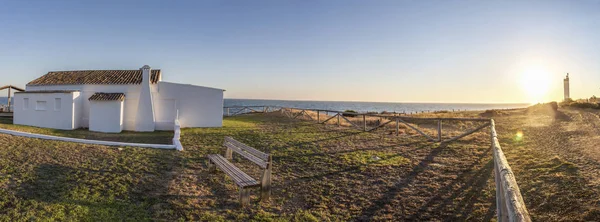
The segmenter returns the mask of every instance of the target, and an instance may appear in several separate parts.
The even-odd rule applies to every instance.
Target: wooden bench
[[[225,137],[224,145],[227,149],[224,157],[218,154],[212,154],[208,155],[208,164],[210,172],[215,172],[217,167],[227,174],[236,184],[239,188],[239,194],[240,204],[243,206],[249,203],[249,188],[261,187],[261,202],[269,199],[271,192],[272,157],[270,155],[237,141],[230,137]],[[238,154],[254,163],[264,169],[260,182],[256,180],[241,170],[230,162],[233,152]]]

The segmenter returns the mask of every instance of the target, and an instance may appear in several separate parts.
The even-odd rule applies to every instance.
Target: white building
[[[67,130],[81,128],[88,128],[92,131],[117,133],[123,130],[138,131],[173,130],[175,118],[179,120],[181,127],[222,127],[223,90],[199,86],[166,82],[162,81],[162,70],[153,70],[147,65],[138,70],[98,70],[64,71],[50,72],[26,84],[26,91],[15,93],[14,102],[14,124],[26,125]]]

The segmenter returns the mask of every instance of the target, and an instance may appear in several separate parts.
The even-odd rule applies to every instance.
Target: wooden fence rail
[[[527,222],[531,220],[522,197],[514,175],[502,151],[495,128],[495,123],[493,119],[485,118],[458,118],[416,117],[401,115],[389,115],[370,113],[358,113],[319,109],[308,109],[284,107],[264,106],[236,106],[232,107],[224,107],[224,116],[233,116],[254,113],[280,112],[286,117],[295,119],[302,116],[306,116],[310,120],[315,121],[320,124],[324,124],[332,119],[337,118],[337,125],[340,126],[340,121],[343,120],[350,124],[351,127],[367,132],[377,129],[394,122],[396,123],[395,134],[399,136],[399,125],[403,124],[420,134],[432,142],[448,143],[467,136],[484,129],[490,126],[491,144],[491,148],[493,152],[496,198],[497,215],[498,221],[504,222],[523,221]],[[445,140],[442,139],[443,132],[442,123],[451,121],[458,121],[481,122],[483,124],[473,129],[461,134]],[[437,134],[434,138],[407,121],[413,120],[420,121],[437,121]],[[367,121],[366,117],[380,117],[377,127],[367,128]],[[357,117],[362,120],[362,125],[357,125],[346,117]],[[321,122],[320,112],[325,112],[327,118]],[[317,114],[317,118],[313,118],[308,112],[313,112]],[[388,120],[383,123],[383,119]]]
[[[496,132],[494,119],[490,120],[491,140],[491,144],[493,152],[496,195],[497,216],[499,221],[523,221],[527,222],[531,221],[529,214],[524,202],[519,188],[517,184],[516,179],[501,148]]]

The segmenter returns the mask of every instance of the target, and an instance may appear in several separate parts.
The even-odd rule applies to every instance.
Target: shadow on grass
[[[363,148],[347,150],[343,150],[328,152],[323,152],[304,154],[297,155],[291,156],[274,156],[273,159],[276,162],[280,162],[288,160],[292,160],[296,159],[300,157],[311,157],[331,155],[341,154],[354,152],[361,151],[374,151],[383,150],[400,147],[411,147],[409,146],[420,144],[424,142],[410,142],[412,143],[407,143],[395,144],[386,146],[382,146]],[[413,149],[414,150],[422,148],[423,147],[421,147]],[[405,151],[405,152],[409,152],[413,150],[407,150],[409,151]]]
[[[400,192],[415,180],[418,175],[422,172],[433,162],[435,157],[439,154],[446,145],[440,145],[439,147],[432,149],[430,153],[418,164],[417,164],[405,178],[401,178],[395,185],[391,186],[385,194],[380,199],[373,201],[370,207],[369,207],[363,211],[363,215],[358,217],[359,220],[364,221],[372,221],[377,212],[384,208],[396,198]],[[404,208],[400,210],[405,211]]]
[[[456,220],[463,221],[467,220],[469,216],[473,215],[473,207],[477,199],[484,191],[488,182],[491,178],[493,171],[493,159],[490,159],[486,164],[481,166],[477,171],[471,174],[471,171],[466,172],[459,174],[455,180],[451,183],[438,190],[437,194],[420,207],[420,209],[410,216],[407,220],[419,220],[419,216],[427,211],[431,211],[435,212],[440,211],[445,207],[453,206],[454,211],[461,214]],[[490,221],[495,213],[495,205],[491,204],[487,211],[483,221]],[[478,159],[468,168],[476,167],[478,162],[490,154],[488,149],[487,151],[478,156]],[[495,203],[495,198],[488,199],[488,203]],[[458,182],[463,184],[459,186],[456,186]]]
[[[468,171],[460,174],[448,184],[440,189],[436,189],[436,195],[430,198],[415,212],[405,219],[409,221],[428,220],[426,216],[421,218],[421,214],[434,213],[450,209],[456,214],[451,215],[457,220],[462,221],[472,219],[474,208],[474,204],[479,202],[478,197],[486,190],[488,181],[491,179],[491,175],[493,171],[493,160],[490,160],[475,171]],[[425,171],[434,160],[447,146],[441,145],[435,148],[417,165],[416,165],[406,177],[400,179],[395,185],[391,186],[385,194],[379,199],[372,202],[371,206],[365,209],[362,216],[357,217],[358,220],[370,221],[375,219],[375,216],[382,210],[386,208],[398,198],[403,198],[398,196],[404,189],[409,189],[420,174]],[[490,156],[489,149],[478,155],[477,159],[470,165],[465,167],[470,168],[477,167],[483,159]],[[491,204],[483,217],[486,222],[493,218],[495,211],[495,205]],[[407,210],[400,206],[401,215],[402,213],[413,210]],[[495,203],[495,199],[493,198],[484,201],[490,203]],[[460,182],[461,186],[457,186]]]
[[[371,162],[370,163],[360,164],[345,168],[341,170],[331,171],[313,175],[306,176],[302,176],[286,182],[280,185],[273,186],[276,188],[288,186],[289,185],[303,181],[310,180],[320,180],[327,177],[338,175],[345,173],[355,172],[358,173],[362,171],[366,167],[373,164],[384,161],[388,159],[392,159],[396,157],[404,156],[400,154],[396,154],[387,157],[387,158]],[[354,152],[358,151],[375,150],[386,149],[398,146],[400,145],[393,145],[393,146],[378,148],[362,149],[358,149],[347,151],[337,152],[340,153]],[[421,149],[428,146],[427,144],[414,149],[415,150]]]
[[[108,221],[121,220],[148,220],[162,216],[156,212],[172,211],[174,207],[160,197],[168,192],[169,175],[171,174],[172,167],[178,159],[177,157],[167,157],[165,163],[154,159],[163,157],[151,157],[149,163],[144,163],[148,168],[137,169],[97,170],[81,166],[73,167],[56,164],[45,163],[35,166],[31,179],[24,181],[17,190],[16,197],[27,203],[43,206],[45,213],[36,212],[37,219],[46,220],[62,220],[66,218],[76,220]],[[164,151],[157,154],[164,155]]]

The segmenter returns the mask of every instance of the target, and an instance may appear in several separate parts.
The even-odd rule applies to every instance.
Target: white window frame
[[[39,100],[38,101],[37,99],[36,104],[35,110],[38,111],[43,111],[47,110],[47,101]]]

